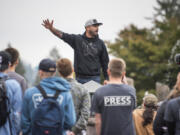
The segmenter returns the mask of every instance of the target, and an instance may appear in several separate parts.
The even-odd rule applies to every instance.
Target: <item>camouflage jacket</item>
[[[72,130],[75,134],[79,134],[82,130],[86,130],[89,116],[90,114],[90,97],[88,91],[84,88],[82,84],[78,83],[75,79],[72,79],[68,78],[67,80],[71,85],[71,92],[73,99],[75,107],[76,116],[77,120],[75,125],[72,129]]]

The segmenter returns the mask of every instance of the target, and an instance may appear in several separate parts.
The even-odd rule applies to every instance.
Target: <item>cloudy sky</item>
[[[116,37],[117,33],[125,27],[132,23],[140,27],[152,27],[151,21],[148,20],[144,17],[152,17],[154,12],[153,7],[157,5],[155,0],[0,0],[0,50],[5,49],[8,43],[11,43],[14,47],[18,49],[21,55],[22,59],[28,63],[31,63],[34,67],[38,64],[40,60],[48,56],[50,50],[55,46],[57,47],[61,55],[70,59],[73,60],[73,50],[69,46],[59,39],[53,35],[41,25],[43,19],[49,18],[54,20],[54,26],[59,29],[65,32],[69,33],[80,34],[84,32],[84,24],[88,19],[95,18],[100,21],[104,23],[100,28],[99,34],[101,39],[113,41]]]

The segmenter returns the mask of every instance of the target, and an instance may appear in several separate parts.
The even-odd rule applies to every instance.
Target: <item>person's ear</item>
[[[11,66],[11,63],[8,64],[8,70]]]
[[[39,77],[42,78],[43,74],[43,73],[40,69],[38,72]]]
[[[87,26],[85,29],[87,30],[85,31],[89,31],[90,27],[91,26]]]
[[[19,59],[17,59],[15,63],[15,65],[18,65],[19,63]]]
[[[122,77],[123,79],[126,75],[126,72],[122,72]]]
[[[109,77],[111,74],[110,69],[107,69],[107,73]]]
[[[41,70],[39,70],[38,72],[39,76],[41,74]]]

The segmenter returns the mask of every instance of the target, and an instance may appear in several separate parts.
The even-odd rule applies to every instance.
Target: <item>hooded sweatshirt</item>
[[[82,35],[77,35],[73,34],[63,33],[62,37],[61,39],[70,45],[74,50],[74,64],[76,76],[100,76],[101,69],[101,67],[105,78],[107,79],[108,78],[107,71],[109,60],[109,58],[106,47],[103,41],[97,36],[94,38],[90,38],[86,37],[85,33]]]
[[[153,128],[153,122],[152,123],[147,125],[148,126],[143,127],[142,122],[144,121],[143,116],[144,109],[136,109],[135,111],[134,109],[133,116],[134,122],[136,131],[136,135],[154,135]],[[153,117],[153,121],[155,117],[156,116],[156,112],[155,112]]]
[[[72,98],[70,91],[70,87],[69,83],[65,80],[59,77],[49,77],[51,78],[46,78],[40,81],[40,84],[43,89],[44,89],[48,96],[53,96],[57,90],[62,91],[57,99],[58,103],[59,101],[60,106],[64,112],[64,122],[62,122],[63,124],[63,131],[64,135],[66,130],[70,130],[75,123],[76,122],[76,118],[75,113],[74,106]],[[32,135],[31,132],[31,121],[32,115],[34,111],[37,107],[39,103],[43,100],[43,97],[39,90],[35,87],[31,88],[29,88],[25,93],[23,101],[22,118],[21,125],[23,133],[23,134],[28,135]]]

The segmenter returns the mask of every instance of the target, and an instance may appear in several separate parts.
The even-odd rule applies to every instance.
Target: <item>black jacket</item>
[[[61,39],[70,45],[74,50],[74,64],[76,76],[98,76],[100,75],[101,67],[105,78],[109,77],[107,75],[107,70],[109,59],[108,55],[107,50],[104,43],[98,36],[94,38],[88,38],[84,35],[86,34],[80,35],[79,35],[63,33],[62,37]]]
[[[153,128],[155,135],[170,135],[168,133],[164,133],[163,127],[167,127],[166,120],[165,122],[164,117],[166,106],[168,101],[166,100],[165,100],[160,107],[157,112],[157,114],[154,121]]]

